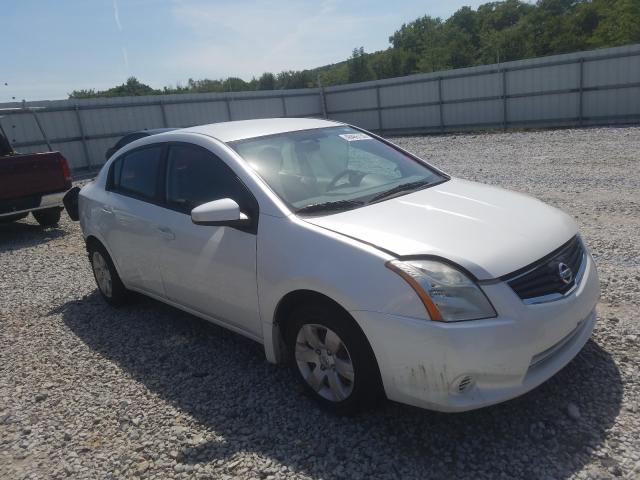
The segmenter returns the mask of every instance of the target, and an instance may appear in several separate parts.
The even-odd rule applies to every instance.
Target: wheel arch
[[[265,344],[265,350],[273,345],[274,361],[284,363],[289,355],[284,338],[288,322],[291,318],[290,314],[299,305],[312,302],[323,302],[340,311],[344,316],[359,333],[364,343],[362,346],[368,351],[367,355],[371,362],[371,376],[372,399],[380,399],[386,396],[377,356],[369,339],[356,319],[346,308],[337,301],[325,294],[314,290],[300,289],[286,293],[277,304],[271,324],[272,332],[272,341]]]
[[[123,283],[124,284],[119,266],[117,260],[112,253],[106,244],[97,236],[93,234],[89,234],[85,239],[85,248],[89,254],[89,249],[91,245],[96,244],[100,246],[105,249],[111,260],[115,268],[118,275]]]
[[[289,292],[282,297],[276,306],[271,324],[271,342],[265,342],[265,349],[272,348],[271,352],[267,351],[267,357],[275,363],[283,363],[286,359],[286,349],[284,339],[284,335],[290,315],[294,308],[301,304],[313,302],[321,302],[329,304],[333,307],[338,309],[344,313],[358,329],[367,343],[369,348],[373,351],[372,347],[366,335],[356,320],[343,305],[334,299],[327,295],[318,291],[309,289],[297,289]]]
[[[85,248],[88,254],[90,250],[90,247],[94,245],[98,245],[105,249],[113,261],[113,257],[111,253],[105,244],[96,236],[92,234],[91,234],[86,237],[85,242]]]

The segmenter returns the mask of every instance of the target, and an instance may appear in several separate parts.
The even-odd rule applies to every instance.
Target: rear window
[[[123,193],[128,194],[145,199],[155,199],[158,195],[158,175],[161,159],[162,146],[156,146],[133,151],[115,161],[112,170],[113,174],[112,181],[113,189]]]

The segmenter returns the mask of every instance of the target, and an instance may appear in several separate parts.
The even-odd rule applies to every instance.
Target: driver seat
[[[282,196],[288,202],[294,202],[314,196],[314,192],[309,186],[302,182],[301,177],[291,174],[282,171],[284,160],[281,152],[279,148],[272,146],[264,146],[258,153],[249,163],[254,170],[256,170],[275,192]]]

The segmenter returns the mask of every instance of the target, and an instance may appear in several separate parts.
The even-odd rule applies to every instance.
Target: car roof
[[[191,127],[179,130],[179,132],[192,133],[196,133],[210,136],[226,143],[251,138],[295,131],[338,126],[343,125],[342,123],[322,119],[302,118],[269,118],[267,119],[258,119],[223,122]]]
[[[168,132],[173,131],[178,129],[176,128],[159,128],[155,129],[141,130],[130,132],[122,136],[116,143],[116,145],[120,145],[120,148],[126,144],[130,143],[140,138]]]
[[[167,132],[177,130],[177,128],[158,128],[154,129],[151,129],[143,130],[132,132],[128,135],[138,134],[153,135]]]

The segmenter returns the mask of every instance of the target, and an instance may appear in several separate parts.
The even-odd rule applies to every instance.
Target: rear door
[[[163,216],[164,227],[173,234],[173,238],[167,238],[163,243],[160,262],[166,294],[169,299],[188,308],[215,318],[260,338],[262,331],[259,318],[256,272],[256,248],[258,209],[256,200],[226,164],[207,149],[186,143],[170,144],[167,152],[165,191],[166,210]],[[223,226],[204,226],[192,224],[190,213],[192,209],[206,202],[224,198],[231,198],[239,204],[242,212],[248,215],[254,225],[241,229]]]
[[[163,176],[163,158],[166,148],[164,144],[154,144],[130,151],[120,157],[112,164],[107,182],[108,200],[102,208],[100,214],[103,223],[107,244],[118,266],[120,274],[127,286],[160,296],[164,296],[164,292],[158,264],[161,244],[166,233],[161,230],[164,208],[160,207],[161,199],[161,184]]]

